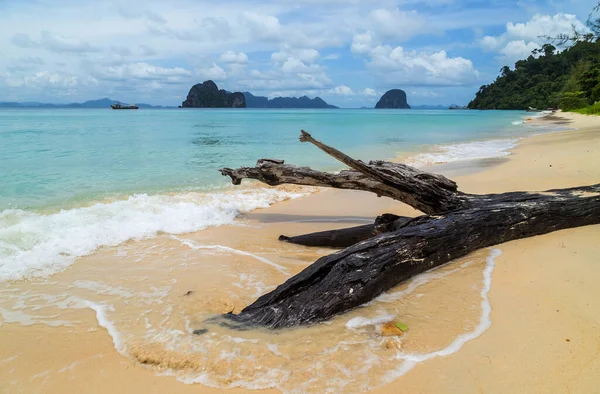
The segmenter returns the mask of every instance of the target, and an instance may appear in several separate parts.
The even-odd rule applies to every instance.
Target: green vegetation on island
[[[595,18],[594,14],[599,10],[600,3],[594,9],[587,22],[589,31],[583,33],[574,31],[572,35],[563,35],[554,38],[548,37],[549,40],[555,42],[562,50],[549,43],[536,50],[526,59],[517,61],[513,71],[507,65],[500,69],[501,73],[492,84],[481,86],[474,99],[469,103],[468,108],[475,109],[526,109],[530,107],[541,109],[550,108],[559,108],[569,111],[575,110],[582,113],[600,113],[600,105],[594,104],[600,100],[600,22],[600,18]]]

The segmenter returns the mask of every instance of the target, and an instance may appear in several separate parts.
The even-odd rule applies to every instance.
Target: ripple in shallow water
[[[239,310],[301,268],[288,262],[289,256],[297,256],[301,248],[294,245],[255,245],[252,232],[246,228],[230,229],[226,232],[231,237],[225,246],[217,243],[219,228],[214,237],[203,232],[174,238],[166,234],[156,239],[131,242],[82,259],[67,272],[53,277],[55,281],[31,285],[25,292],[17,282],[0,292],[0,310],[20,311],[20,318],[36,317],[36,323],[54,324],[61,321],[77,327],[82,311],[92,309],[100,325],[106,329],[119,352],[159,374],[170,374],[185,383],[195,383],[224,388],[241,387],[252,389],[275,387],[285,392],[358,392],[382,385],[404,374],[417,363],[458,351],[463,344],[475,338],[488,328],[490,308],[487,297],[491,284],[491,276],[497,251],[476,253],[468,258],[419,276],[383,295],[368,305],[315,326],[276,331],[259,330],[239,331],[205,324],[206,319],[214,315]],[[410,329],[401,337],[382,337],[380,330],[383,323],[398,320],[406,323]],[[207,327],[210,331],[202,336],[193,335],[192,330]],[[307,254],[305,265],[316,257]]]

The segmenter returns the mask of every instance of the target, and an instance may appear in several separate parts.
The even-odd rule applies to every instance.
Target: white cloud
[[[332,87],[331,81],[327,76],[322,68],[317,65],[306,65],[296,59],[289,59],[280,66],[275,65],[272,69],[264,71],[254,69],[247,73],[236,78],[236,85],[243,89],[272,92],[275,91],[286,91],[319,90],[328,89]]]
[[[147,45],[142,44],[141,46],[140,44],[140,52],[142,56],[152,56],[157,54],[156,50],[151,47]]]
[[[542,36],[556,36],[560,34],[564,34],[571,33],[573,28],[581,31],[583,30],[588,31],[584,24],[577,19],[576,15],[560,13],[553,16],[537,14],[533,16],[531,20],[525,23],[516,23],[508,22],[506,26],[506,36],[513,38],[519,38],[532,41],[543,40]]]
[[[195,19],[182,27],[177,24],[166,24],[148,23],[146,27],[149,32],[156,36],[161,36],[171,40],[182,41],[187,41],[189,45],[194,45],[189,43],[190,42],[197,44],[208,44],[209,42],[213,45],[228,41],[233,38],[233,29],[230,23],[227,19],[219,17],[207,17],[197,20]]]
[[[370,58],[368,65],[384,80],[389,83],[412,85],[428,85],[451,86],[469,85],[475,83],[479,77],[479,73],[474,67],[471,60],[460,57],[449,57],[445,51],[431,52],[421,52],[406,50],[400,46],[394,47],[387,45],[378,45],[371,48],[372,40],[362,40],[357,49],[357,53],[364,54]]]
[[[120,56],[126,57],[127,56],[131,56],[132,54],[131,50],[129,48],[122,46],[113,46],[112,48],[113,52]]]
[[[120,15],[127,19],[146,19],[152,22],[161,24],[165,24],[166,20],[161,16],[151,11],[147,10],[140,10],[137,4],[133,4],[130,2],[121,2],[121,5],[117,8]]]
[[[236,53],[236,52],[230,50],[230,51],[225,52],[220,56],[219,61],[226,63],[240,64],[244,64],[248,63],[248,56],[243,52]]]
[[[328,93],[338,95],[349,96],[354,95],[354,93],[352,89],[345,85],[338,85],[340,86],[336,86],[328,91]]]
[[[299,59],[293,57],[289,57],[281,63],[281,70],[285,73],[311,73],[319,71],[319,66],[307,65]]]
[[[56,74],[52,74],[48,72],[37,72],[33,75],[25,78],[25,85],[39,88],[48,87],[72,88],[77,86],[79,82],[77,78],[73,76],[64,76]]]
[[[320,55],[316,49],[292,48],[287,47],[278,52],[273,53],[271,56],[272,61],[276,64],[283,64],[290,59],[294,59],[305,64],[309,65],[315,63],[319,59]]]
[[[523,40],[515,40],[507,43],[504,48],[500,49],[500,53],[507,59],[520,59],[527,58],[531,54],[533,50],[538,49],[540,46],[536,43],[531,41],[527,43]]]
[[[31,89],[35,91],[42,90],[47,90],[60,95],[62,90],[63,93],[72,93],[75,89],[84,88],[97,85],[98,81],[93,77],[79,78],[72,75],[53,73],[45,71],[41,71],[21,77],[16,77],[7,73],[3,77],[3,81],[9,88],[24,88]]]
[[[324,68],[318,63],[320,59],[319,51],[313,48],[299,48],[288,45],[282,45],[280,50],[272,53],[270,57],[270,63],[266,64],[259,62],[254,63],[260,65],[260,69],[255,68],[248,70],[246,64],[240,64],[232,63],[227,65],[227,72],[215,64],[211,69],[199,73],[202,77],[224,80],[231,86],[235,86],[238,90],[249,90],[258,92],[265,95],[270,95],[273,91],[288,92],[290,96],[290,92],[309,91],[321,91],[332,87],[331,81],[327,76]],[[233,54],[227,54],[226,59],[233,59]]]
[[[18,88],[24,85],[24,80],[20,78],[16,78],[11,75],[11,73],[1,73],[0,76],[0,81],[2,81],[7,87],[12,88]]]
[[[484,36],[480,41],[480,45],[482,46],[484,50],[491,51],[495,51],[501,48],[504,41],[501,37],[488,36]]]
[[[562,34],[570,34],[575,29],[581,32],[589,32],[588,28],[572,14],[559,13],[552,16],[537,14],[532,17],[528,22],[522,23],[507,22],[505,33],[497,36],[484,36],[479,42],[480,46],[487,51],[500,53],[500,61],[512,63],[519,59],[525,58],[529,56],[533,50],[539,48],[548,41],[545,37],[556,37]]]
[[[309,89],[322,88],[327,86],[331,83],[324,70],[318,63],[320,56],[319,52],[315,49],[309,48],[293,48],[286,46],[279,51],[272,53],[271,58],[273,69],[271,72],[262,73],[261,76],[269,76],[281,79],[285,81],[296,78],[301,84],[305,84]],[[289,85],[291,89],[297,89],[297,84],[292,82],[290,83],[284,83],[283,86]],[[276,89],[283,89],[282,85]]]
[[[32,39],[28,34],[20,33],[14,34],[11,39],[11,42],[16,46],[23,48],[38,48],[60,53],[75,53],[96,52],[100,49],[89,44],[89,43],[51,33],[48,31],[42,30],[39,41]]]
[[[322,60],[336,60],[340,58],[342,56],[338,53],[333,53],[328,55],[327,55],[323,57],[322,56]]]
[[[372,11],[367,19],[368,29],[354,35],[350,49],[355,55],[364,57],[368,59],[367,64],[377,75],[388,83],[399,83],[415,85],[422,84],[447,85],[452,86],[472,83],[479,75],[470,60],[459,57],[454,58],[448,57],[446,51],[407,51],[401,46],[397,46],[397,42],[404,40],[423,32],[431,33],[436,30],[436,26],[429,26],[421,16],[415,11],[404,11],[396,9],[378,9]]]
[[[92,76],[99,82],[80,90],[82,100],[114,94],[115,99],[134,94],[135,100],[175,104],[186,96],[188,85],[210,78],[226,82],[228,87],[261,92],[315,92],[343,100],[366,100],[369,96],[355,80],[365,78],[369,87],[395,83],[456,85],[469,83],[478,74],[469,60],[454,53],[461,48],[453,40],[452,29],[488,28],[499,24],[500,19],[518,21],[523,12],[516,7],[486,4],[504,12],[495,14],[487,7],[462,7],[454,2],[452,9],[429,7],[416,0],[380,0],[298,0],[293,3],[271,0],[262,2],[239,0],[218,3],[205,0],[175,0],[171,3],[157,0],[121,2],[94,2],[90,0],[56,0],[52,1],[15,2],[1,12],[0,67],[3,95],[25,101],[39,99],[40,91],[34,91],[24,82],[63,86],[66,92],[74,92]],[[537,16],[527,23],[508,23],[503,35],[483,37],[481,45],[499,56],[516,56],[531,48],[539,29],[561,30],[569,27],[574,17],[565,15],[551,17]],[[407,40],[425,34],[431,36],[432,50],[417,47],[423,40],[403,44]],[[329,94],[344,85],[354,90],[354,96]],[[452,0],[426,0],[428,5],[456,1]],[[352,59],[345,53],[349,47],[356,58]],[[439,42],[448,43],[444,51],[440,51]],[[346,61],[330,62],[341,57]]]
[[[36,65],[45,65],[45,63],[40,57],[34,56],[24,56],[19,59],[18,58],[19,63],[24,63]]]
[[[351,51],[356,54],[362,55],[369,54],[372,50],[372,49],[379,44],[376,40],[375,35],[372,31],[368,31],[368,32],[355,35],[352,42],[351,47]]]
[[[443,95],[438,91],[433,91],[429,89],[413,89],[409,91],[407,91],[407,95],[411,97],[431,98],[435,98],[440,97]]]
[[[370,13],[370,22],[371,28],[375,30],[378,35],[384,38],[392,38],[398,40],[404,40],[423,32],[425,29],[430,30],[436,27],[428,25],[425,20],[415,11],[404,12],[396,8],[391,10],[385,9],[381,9],[375,10]]]
[[[213,63],[212,67],[208,68],[200,69],[196,70],[198,75],[202,78],[206,80],[223,81],[227,79],[227,73],[225,70],[215,63]]]
[[[241,23],[250,30],[252,36],[261,39],[278,41],[279,40],[282,28],[277,17],[270,15],[261,14],[254,12],[244,12],[241,16]]]
[[[365,88],[362,93],[364,96],[373,97],[377,96],[377,92],[374,89],[370,88]]]
[[[151,64],[143,62],[136,62],[138,63],[125,64],[107,67],[100,67],[96,70],[95,75],[98,79],[115,80],[129,79],[148,80],[161,80],[167,82],[175,82],[181,80],[182,77],[187,77],[191,76],[191,72],[180,67],[170,68],[166,68],[155,66]]]

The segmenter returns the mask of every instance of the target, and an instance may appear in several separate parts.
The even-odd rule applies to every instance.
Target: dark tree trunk
[[[385,196],[405,203],[425,213],[430,214],[449,211],[463,207],[468,196],[458,192],[456,183],[441,175],[427,173],[406,165],[381,161],[371,161],[368,165],[360,161],[355,160],[336,150],[315,140],[307,133],[302,130],[301,141],[312,143],[332,156],[353,168],[353,171],[342,171],[338,174],[327,173],[311,169],[307,167],[299,167],[284,164],[284,160],[263,159],[259,160],[255,167],[245,167],[237,169],[224,168],[220,170],[222,175],[231,177],[233,184],[239,185],[244,178],[255,179],[272,186],[284,184],[293,184],[369,191],[381,196]]]
[[[257,179],[272,185],[290,183],[365,190],[388,196],[404,202],[428,214],[414,218],[399,217],[387,214],[379,217],[373,225],[369,225],[292,237],[282,236],[283,240],[311,246],[331,246],[347,248],[320,259],[269,293],[264,295],[236,315],[225,315],[228,324],[238,327],[257,326],[280,328],[319,322],[365,303],[394,286],[418,274],[479,249],[516,239],[529,237],[563,229],[600,223],[600,184],[569,189],[553,190],[541,193],[516,192],[486,195],[470,195],[459,192],[455,183],[444,177],[419,171],[408,166],[378,161],[366,164],[352,159],[342,153],[319,142],[303,132],[301,141],[308,141],[355,169],[334,175],[308,169],[285,165],[281,161],[261,160],[255,168],[225,169],[221,173],[231,176],[234,183],[239,184],[242,178]]]
[[[335,230],[330,230],[291,237],[282,235],[278,238],[281,241],[307,246],[312,246],[341,248],[350,246],[359,242],[373,237],[378,234],[391,231],[396,226],[403,221],[407,221],[411,219],[391,214],[385,214],[378,217],[373,224],[359,226]]]

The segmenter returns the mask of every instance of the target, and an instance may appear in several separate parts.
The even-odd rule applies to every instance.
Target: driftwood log
[[[423,212],[425,215],[409,218],[388,214],[378,217],[374,224],[290,237],[281,235],[280,240],[311,246],[326,246],[347,248],[320,259],[269,293],[262,296],[239,313],[225,315],[228,324],[239,327],[258,326],[277,328],[316,323],[364,304],[385,291],[418,274],[458,258],[478,249],[513,240],[548,233],[557,230],[600,223],[600,184],[535,193],[525,192],[513,192],[500,194],[476,195],[460,192],[454,182],[441,175],[427,173],[406,165],[381,161],[372,161],[366,164],[316,140],[303,130],[299,141],[309,142],[352,169],[335,174],[285,164],[282,160],[261,159],[254,168],[220,169],[223,175],[230,176],[234,184],[240,184],[243,178],[258,180],[270,185],[291,184],[319,186],[368,191],[403,202]]]

